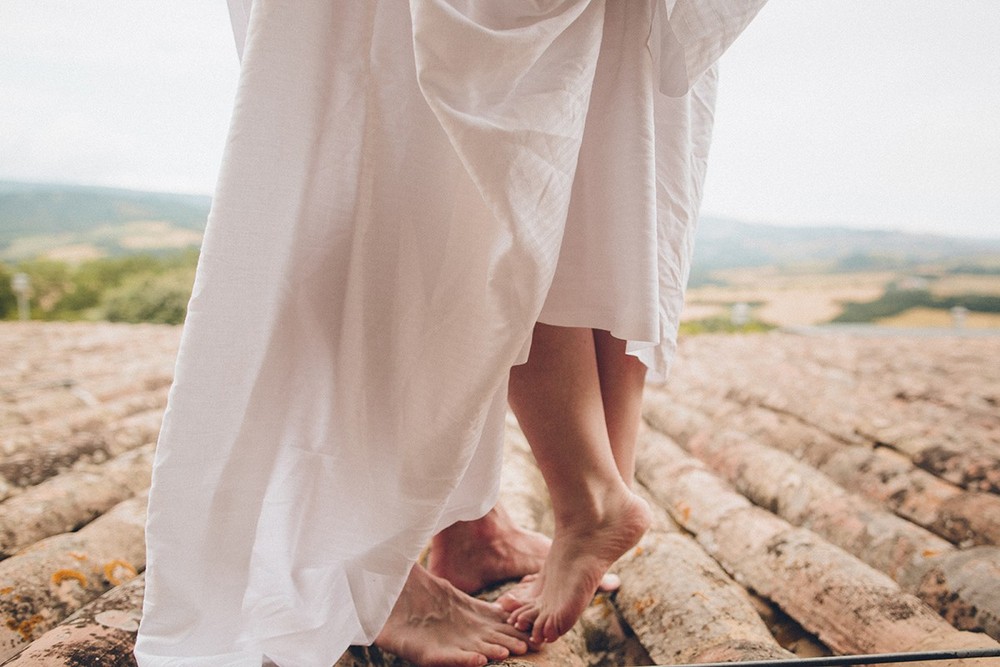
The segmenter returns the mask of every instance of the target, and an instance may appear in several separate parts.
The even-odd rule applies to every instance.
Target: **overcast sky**
[[[708,214],[783,224],[831,223],[1000,238],[1000,0],[772,0],[723,59],[717,120],[703,211]],[[211,194],[225,137],[238,69],[224,0],[0,0],[0,179],[64,182]]]

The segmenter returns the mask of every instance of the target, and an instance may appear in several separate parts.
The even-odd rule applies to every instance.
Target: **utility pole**
[[[24,273],[15,273],[12,278],[12,289],[17,298],[19,317],[20,321],[26,321],[30,319],[29,299],[30,291],[30,277]]]

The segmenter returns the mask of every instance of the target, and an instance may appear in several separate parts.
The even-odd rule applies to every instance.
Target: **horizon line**
[[[925,229],[915,230],[898,227],[884,227],[870,226],[865,223],[853,224],[842,221],[821,221],[817,220],[792,222],[786,220],[764,219],[757,217],[737,218],[729,214],[702,210],[699,214],[699,222],[707,219],[751,225],[795,229],[829,229],[846,230],[859,232],[902,233],[915,236],[923,236],[982,241],[1000,241],[1000,226],[992,233],[954,232],[930,231]],[[41,187],[54,187],[116,191],[143,194],[206,198],[211,204],[213,193],[157,189],[141,189],[133,187],[102,184],[28,180],[0,176],[0,184],[11,184]]]

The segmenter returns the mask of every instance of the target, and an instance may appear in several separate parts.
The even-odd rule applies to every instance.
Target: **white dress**
[[[381,628],[413,562],[433,532],[455,521],[481,517],[496,501],[508,368],[525,359],[534,322],[602,328],[625,340],[658,378],[665,376],[673,352],[710,134],[715,85],[714,61],[756,13],[763,0],[495,0],[364,0],[230,0],[243,65],[229,138],[209,221],[156,458],[149,510],[146,598],[136,654],[141,666],[260,665],[265,656],[284,666],[331,665],[350,643],[369,643]]]

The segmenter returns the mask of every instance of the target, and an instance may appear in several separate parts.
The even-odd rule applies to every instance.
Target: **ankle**
[[[498,539],[502,533],[501,521],[496,515],[496,511],[492,510],[482,518],[471,521],[459,521],[447,527],[434,536],[432,543],[432,548],[447,549],[461,548],[470,544],[480,544]]]
[[[602,525],[610,521],[616,521],[625,507],[633,501],[634,492],[616,475],[615,478],[595,480],[591,483],[582,485],[572,496],[560,502],[553,501],[556,527],[570,528],[581,525],[590,527]]]

